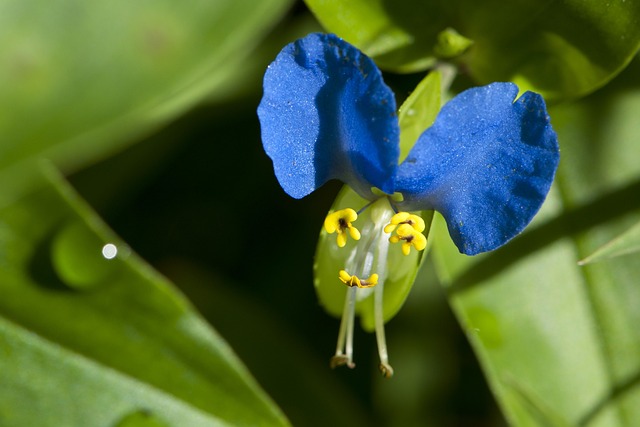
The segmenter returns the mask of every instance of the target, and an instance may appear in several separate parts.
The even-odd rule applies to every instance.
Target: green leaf
[[[212,273],[212,265],[195,265],[192,260],[175,259],[163,264],[163,271],[173,277],[194,303],[199,311],[213,323],[269,393],[281,406],[294,426],[310,425],[319,426],[363,426],[368,424],[371,413],[359,400],[353,398],[351,388],[353,381],[341,383],[339,375],[328,375],[328,365],[325,352],[317,351],[310,343],[321,341],[306,325],[299,331],[296,327],[307,322],[295,322],[301,318],[289,314],[289,319],[284,319],[285,313],[248,292],[241,282],[231,283]],[[332,322],[326,322],[331,335],[335,333]],[[310,310],[306,304],[301,310]],[[271,282],[274,287],[280,282]],[[258,334],[255,325],[260,325]]]
[[[399,109],[400,143],[400,163],[404,160],[420,135],[429,127],[433,124],[441,106],[441,85],[442,77],[440,71],[435,71],[430,73],[421,81]]]
[[[514,81],[524,90],[533,90],[543,94],[548,99],[572,98],[586,94],[603,85],[627,65],[640,45],[640,3],[633,1],[610,2],[605,5],[600,0],[543,2],[530,0],[516,2],[459,0],[445,2],[372,0],[305,0],[326,29],[337,34],[372,56],[381,67],[394,71],[413,72],[431,67],[441,58],[448,58],[453,53],[464,53],[456,58],[480,85],[495,81]],[[452,33],[461,36],[452,45]],[[467,50],[468,43],[461,43],[462,39],[474,42]]]
[[[450,28],[446,28],[438,34],[437,41],[434,47],[434,54],[441,58],[455,58],[463,54],[473,43],[473,41],[461,35],[454,29]]]
[[[282,16],[291,0],[269,0],[258,2],[247,0],[221,0],[210,2],[191,0],[176,2],[167,0],[131,2],[124,0],[86,2],[79,0],[41,0],[35,1],[7,0],[0,7],[0,50],[4,53],[0,66],[0,97],[3,113],[0,119],[0,179],[3,183],[0,207],[37,185],[36,157],[48,158],[67,171],[113,153],[127,143],[183,112],[207,97],[228,96],[231,80],[247,68],[247,58],[265,33]]]
[[[580,265],[584,265],[601,261],[621,256],[635,253],[640,251],[640,221],[634,225],[634,226],[615,238],[598,249],[593,253],[579,262]]]
[[[637,161],[640,143],[640,125],[636,113],[640,107],[640,86],[638,80],[638,62],[634,64],[611,85],[577,104],[558,106],[550,111],[562,148],[562,159],[555,185],[542,210],[526,233],[494,252],[471,258],[457,254],[441,220],[435,221],[433,251],[453,307],[479,358],[492,388],[511,426],[549,425],[602,426],[634,426],[640,423],[640,315],[638,308],[640,265],[634,257],[620,257],[601,263],[578,267],[577,262],[640,219],[640,166]]]
[[[371,56],[376,56],[411,46],[413,37],[392,21],[392,17],[385,11],[383,0],[355,0],[351,1],[319,0],[305,0],[306,4],[326,29],[344,38],[351,43],[357,46]]]
[[[102,426],[106,425],[185,426],[288,425],[286,419],[260,389],[227,345],[199,316],[190,305],[168,282],[140,260],[107,228],[56,174],[49,170],[45,173],[45,187],[0,210],[0,362],[0,424],[4,426]],[[107,259],[101,252],[109,242],[118,250],[115,258]]]

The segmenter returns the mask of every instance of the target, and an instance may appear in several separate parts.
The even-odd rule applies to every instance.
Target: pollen
[[[389,240],[392,243],[397,243],[402,242],[402,251],[405,256],[409,255],[412,246],[418,251],[424,250],[426,247],[427,241],[425,236],[419,231],[411,225],[407,223],[403,223],[398,226],[396,230],[396,234],[390,237]]]
[[[378,282],[378,274],[372,274],[367,280],[363,280],[354,275],[350,275],[344,270],[340,270],[339,275],[339,279],[349,287],[368,288],[375,286]]]
[[[406,224],[411,226],[415,230],[420,233],[424,232],[425,226],[424,220],[420,216],[406,212],[399,212],[392,217],[389,224],[385,225],[384,232],[386,233],[390,233],[394,231],[399,225]]]
[[[360,240],[361,235],[357,228],[353,227],[352,224],[358,217],[357,213],[353,209],[347,208],[329,214],[324,221],[324,227],[328,234],[337,233],[337,245],[342,248],[346,245],[347,237],[347,233],[355,240]]]

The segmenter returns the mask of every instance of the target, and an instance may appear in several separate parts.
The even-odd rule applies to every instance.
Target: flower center
[[[331,360],[331,368],[344,365],[353,368],[353,333],[356,302],[373,294],[374,302],[374,323],[380,361],[380,369],[385,377],[392,377],[393,370],[389,363],[384,327],[383,302],[384,288],[388,267],[388,252],[390,243],[402,242],[402,252],[407,256],[412,246],[418,251],[426,248],[426,239],[422,233],[426,227],[422,217],[406,212],[395,213],[387,197],[381,197],[364,208],[369,210],[370,220],[363,225],[361,233],[351,224],[359,218],[354,209],[347,208],[329,214],[325,219],[324,228],[329,233],[337,233],[337,245],[342,248],[346,245],[346,237],[348,233],[358,243],[352,246],[344,267],[338,274],[338,279],[348,286],[335,355]],[[396,232],[390,238],[388,234]]]

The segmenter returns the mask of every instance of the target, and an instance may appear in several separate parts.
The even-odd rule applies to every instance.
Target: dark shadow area
[[[483,85],[492,81],[509,81],[516,74],[521,74],[537,86],[552,93],[569,87],[574,95],[583,91],[574,75],[582,70],[580,61],[566,60],[567,56],[585,56],[580,59],[602,70],[614,70],[624,63],[625,54],[633,54],[632,33],[628,37],[627,51],[617,46],[613,47],[609,28],[617,10],[625,10],[629,15],[634,16],[640,13],[640,9],[637,4],[623,4],[597,15],[588,9],[580,14],[574,6],[551,0],[536,2],[505,2],[497,0],[478,2],[466,0],[438,0],[419,2],[404,0],[383,0],[381,6],[393,24],[411,36],[406,46],[400,46],[376,58],[379,62],[393,64],[418,62],[427,57],[433,57],[433,49],[438,41],[438,34],[446,28],[452,28],[474,42],[466,54],[456,59],[463,63],[462,68],[467,68]],[[626,24],[629,32],[633,30],[632,25]]]
[[[33,282],[44,288],[55,291],[62,291],[71,292],[74,290],[63,282],[56,272],[52,262],[52,246],[59,227],[52,227],[52,231],[39,242],[28,264],[27,270]]]
[[[448,0],[418,2],[403,0],[382,0],[381,5],[387,15],[394,24],[411,35],[412,39],[408,45],[397,48],[386,54],[378,56],[376,60],[382,63],[410,63],[422,60],[426,57],[433,55],[433,49],[437,41],[437,35],[448,27],[460,28],[460,23],[456,16],[456,4]]]

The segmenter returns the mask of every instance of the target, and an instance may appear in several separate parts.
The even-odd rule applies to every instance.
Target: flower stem
[[[380,363],[379,368],[385,378],[390,378],[393,374],[393,369],[389,363],[384,326],[383,307],[383,301],[384,283],[380,283],[376,289],[374,295],[374,306],[375,326],[375,330]]]
[[[440,62],[436,65],[435,69],[440,72],[441,76],[441,104],[445,103],[448,96],[448,92],[450,88],[458,73],[458,69],[455,65],[448,62]]]
[[[376,271],[382,279],[376,287],[373,296],[373,311],[376,333],[376,340],[378,344],[378,354],[380,357],[380,370],[386,378],[390,378],[393,374],[393,369],[389,363],[389,354],[387,350],[387,342],[384,331],[384,283],[387,278],[387,258],[389,251],[389,240],[383,232],[384,226],[390,221],[393,211],[387,206],[377,211],[372,212],[372,217],[376,225],[376,230],[379,235],[375,255],[375,259]]]

